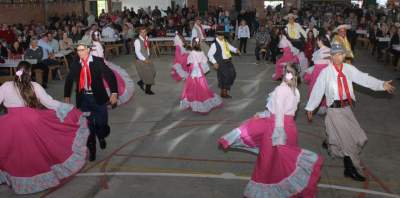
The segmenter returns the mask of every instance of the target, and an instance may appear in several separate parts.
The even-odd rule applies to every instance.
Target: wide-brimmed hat
[[[297,19],[298,16],[292,13],[290,13],[284,17],[285,20],[289,20],[287,19],[291,18]]]
[[[337,42],[335,42],[331,44],[330,53],[332,55],[339,53],[346,53],[346,51],[344,47],[339,43]]]
[[[351,26],[347,24],[343,24],[338,26],[333,30],[333,32],[337,32],[339,29],[343,29],[343,28],[347,30],[352,28],[351,27]]]
[[[72,46],[75,48],[77,48],[79,46],[84,46],[88,48],[91,48],[93,45],[91,40],[87,39],[84,39],[80,40]]]

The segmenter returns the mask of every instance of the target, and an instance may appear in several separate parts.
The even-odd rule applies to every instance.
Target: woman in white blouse
[[[68,50],[72,49],[73,42],[71,38],[69,38],[67,32],[65,32],[64,31],[62,40],[59,41],[60,49],[61,50]]]
[[[242,52],[246,53],[247,41],[248,38],[250,38],[250,31],[248,25],[247,25],[245,20],[243,20],[240,22],[240,26],[238,28],[238,38],[240,41],[240,45],[239,50]]]
[[[299,75],[296,65],[291,64],[287,64],[284,69],[284,74],[281,84],[274,89],[269,95],[267,102],[265,111],[258,113],[230,132],[221,137],[218,141],[219,145],[224,149],[237,149],[249,151],[257,155],[257,160],[250,180],[245,189],[244,197],[251,198],[262,198],[271,197],[275,198],[294,197],[304,197],[311,198],[316,196],[317,190],[317,185],[323,160],[318,154],[301,148],[298,144],[298,133],[296,124],[294,119],[300,99],[300,94],[297,87]]]
[[[86,144],[89,131],[87,125],[86,114],[84,114],[69,104],[62,103],[53,99],[38,83],[31,81],[31,65],[27,62],[23,61],[18,64],[15,80],[6,82],[0,87],[0,104],[3,104],[7,109],[7,114],[0,116],[0,129],[2,136],[0,139],[0,184],[8,184],[16,194],[24,194],[35,193],[59,185],[62,180],[75,174],[85,165],[87,152]]]

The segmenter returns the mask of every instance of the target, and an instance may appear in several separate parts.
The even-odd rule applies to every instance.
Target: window
[[[269,1],[264,1],[264,6],[265,8],[269,6],[273,7],[274,8],[279,5],[280,5],[280,3],[282,8],[284,4],[284,1],[280,0],[267,0]]]

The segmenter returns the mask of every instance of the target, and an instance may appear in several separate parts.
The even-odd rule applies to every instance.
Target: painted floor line
[[[206,178],[219,179],[240,180],[247,180],[251,179],[249,177],[237,176],[231,173],[226,173],[218,175],[216,174],[196,174],[174,173],[161,173],[141,172],[108,172],[104,173],[80,173],[75,176],[82,177],[86,177],[109,176],[150,176],[173,177],[183,177]],[[324,184],[318,184],[318,188],[328,188],[332,189],[349,191],[354,192],[363,193],[381,196],[395,198],[400,198],[400,195],[393,194],[382,192],[376,191],[357,188],[343,186]]]

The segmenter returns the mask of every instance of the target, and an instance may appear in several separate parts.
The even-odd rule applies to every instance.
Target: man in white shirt
[[[41,63],[45,65],[47,67],[55,65],[59,65],[60,63],[55,59],[54,50],[50,44],[49,43],[49,35],[52,33],[47,33],[43,34],[41,39],[38,41],[38,45],[42,48],[43,52],[43,57]],[[54,74],[49,74],[52,75]]]
[[[117,37],[116,31],[112,28],[110,24],[109,24],[104,28],[102,29],[102,33],[101,33],[103,38],[108,38],[112,39]]]
[[[199,38],[200,40],[200,46],[202,50],[205,54],[207,54],[209,50],[209,46],[205,41],[206,38],[205,29],[210,29],[211,27],[212,26],[204,25],[203,25],[200,17],[198,17],[197,19],[196,17],[195,23],[192,30],[191,36],[191,40],[192,42],[194,38]]]
[[[150,48],[149,50],[150,44],[147,35],[147,31],[145,27],[141,27],[139,31],[139,37],[135,40],[134,44],[137,61],[136,68],[140,79],[137,83],[141,89],[145,91],[146,94],[150,95],[154,95],[154,93],[151,89],[152,85],[156,84],[155,83],[156,69],[155,71],[154,65],[150,59]]]
[[[344,158],[344,164],[345,168],[344,173],[345,177],[349,177],[357,181],[365,181],[364,177],[358,173],[357,169],[361,171],[360,156],[363,147],[367,141],[366,135],[356,119],[351,109],[355,101],[355,97],[353,89],[353,82],[376,91],[386,91],[389,93],[393,93],[395,89],[391,84],[392,81],[382,81],[370,76],[366,73],[360,71],[352,65],[343,62],[345,57],[345,48],[338,43],[331,44],[331,61],[328,66],[321,71],[313,88],[308,102],[305,108],[307,112],[307,117],[311,122],[313,112],[319,105],[324,94],[326,98],[328,108],[325,120],[327,139],[323,145],[326,149],[329,149],[329,153],[335,156]]]
[[[229,94],[230,89],[234,82],[236,75],[235,69],[231,59],[232,58],[231,51],[240,55],[240,51],[231,45],[225,40],[223,31],[218,31],[216,41],[212,44],[208,53],[208,57],[211,63],[214,64],[215,69],[217,69],[218,85],[221,90],[221,98],[232,98]]]
[[[48,43],[51,47],[52,48],[54,53],[57,53],[59,50],[59,46],[60,48],[58,40],[54,39],[53,34],[51,33],[46,34],[48,35]]]
[[[53,48],[49,45],[49,41],[48,34],[46,33],[42,35],[40,40],[38,42],[38,46],[40,46],[43,50],[43,58],[41,59],[45,60],[50,58],[48,57],[52,57],[53,53]]]
[[[288,24],[286,25],[285,30],[287,34],[288,37],[287,38],[291,41],[292,45],[301,51],[303,51],[304,50],[305,40],[307,37],[306,33],[300,24],[296,23],[295,20],[297,17],[298,16],[291,13],[288,14],[288,15],[283,18],[286,20],[288,20]]]

